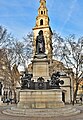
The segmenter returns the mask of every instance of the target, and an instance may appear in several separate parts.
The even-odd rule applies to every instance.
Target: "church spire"
[[[46,0],[40,0],[40,5],[41,7],[45,7],[46,5]]]
[[[46,5],[46,0],[40,0],[40,5],[38,11],[38,16],[36,18],[36,26],[34,27],[42,27],[49,26],[49,22],[48,11]]]
[[[38,10],[38,15],[48,15],[48,11],[46,7],[46,0],[40,0],[40,6]]]
[[[40,30],[44,31],[43,32],[45,43],[45,52],[50,60],[52,57],[52,32],[51,28],[49,24],[49,20],[48,11],[46,5],[46,0],[40,0],[40,5],[38,9],[38,14],[36,18],[36,23],[34,28],[33,29],[34,38],[33,43],[33,55],[35,55],[36,51],[36,39]]]

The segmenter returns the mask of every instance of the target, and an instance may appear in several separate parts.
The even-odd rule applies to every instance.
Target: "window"
[[[40,25],[43,25],[43,20],[41,18],[40,22]]]
[[[45,10],[44,13],[45,15]]]
[[[41,11],[41,14],[43,14],[43,11]]]

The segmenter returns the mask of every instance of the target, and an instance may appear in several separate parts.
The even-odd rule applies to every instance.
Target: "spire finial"
[[[40,0],[40,7],[43,7],[41,6],[46,7],[46,0]]]

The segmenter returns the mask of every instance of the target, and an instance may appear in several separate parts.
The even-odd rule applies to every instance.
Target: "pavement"
[[[0,120],[83,120],[83,105],[77,104],[76,104],[72,107],[76,107],[75,108],[81,111],[81,113],[73,115],[67,116],[62,116],[50,117],[52,116],[48,117],[40,116],[41,117],[36,117],[32,116],[34,117],[22,116],[15,116],[3,114],[3,112],[2,111],[7,109],[11,109],[9,108],[16,106],[15,104],[9,104],[11,105],[4,104],[0,106]],[[67,105],[70,106],[72,105]],[[32,112],[32,114],[33,114],[33,113]]]

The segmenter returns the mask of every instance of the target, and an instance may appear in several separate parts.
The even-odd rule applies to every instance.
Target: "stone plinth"
[[[36,58],[33,60],[32,60],[33,74],[33,78],[31,79],[35,81],[33,82],[37,82],[37,80],[39,77],[43,77],[45,80],[46,83],[48,79],[49,80],[50,79],[49,72],[49,60],[46,58],[38,58],[40,59]]]
[[[62,101],[62,90],[60,89],[51,89],[49,90],[20,90],[19,93],[19,99],[18,108],[25,108],[27,109],[30,108],[28,109],[33,108],[52,108],[63,107],[64,105],[64,103]]]

